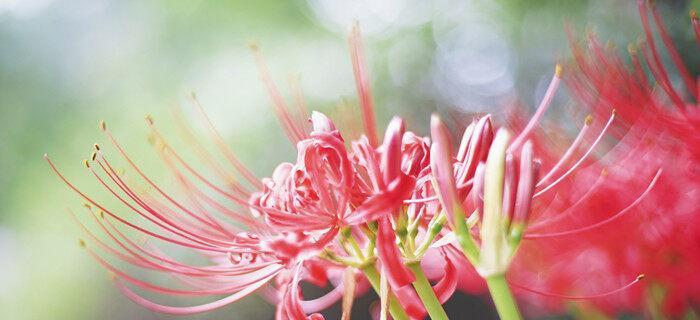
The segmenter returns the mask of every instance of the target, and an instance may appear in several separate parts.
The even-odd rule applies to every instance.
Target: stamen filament
[[[208,127],[210,135],[215,144],[220,151],[230,163],[257,191],[263,187],[259,179],[247,168],[239,161],[233,152],[224,141],[220,134],[213,124],[213,123],[204,110],[204,108],[193,93],[190,97],[192,103],[199,112],[203,118],[207,127]]]
[[[648,195],[655,185],[659,178],[663,169],[659,169],[647,187],[634,201],[614,215],[600,222],[582,228],[565,231],[542,234],[525,234],[524,239],[538,239],[572,235],[592,230],[607,224],[623,216],[636,206]]]
[[[521,145],[528,137],[533,129],[535,128],[550,105],[556,93],[558,87],[561,81],[562,71],[561,65],[557,64],[555,68],[555,72],[553,76],[542,100],[535,113],[521,133],[515,138],[509,148],[509,152],[513,152],[518,149]]]
[[[515,288],[547,297],[558,298],[569,300],[587,300],[605,297],[616,294],[625,290],[631,287],[639,282],[645,278],[643,274],[638,276],[632,281],[621,287],[608,292],[590,295],[566,295],[542,291],[530,288],[526,286],[521,284],[515,283],[509,280],[508,283]]]
[[[353,26],[348,40],[350,48],[351,59],[353,68],[359,101],[361,108],[363,121],[365,132],[371,146],[376,147],[380,145],[376,127],[374,106],[365,59],[363,46],[357,21]]]
[[[605,134],[610,127],[615,117],[615,112],[613,109],[613,112],[605,125],[597,137],[583,156],[567,171],[563,174],[556,180],[536,193],[534,194],[533,198],[537,198],[555,186],[562,181],[578,168],[587,158],[592,152],[602,139]]]

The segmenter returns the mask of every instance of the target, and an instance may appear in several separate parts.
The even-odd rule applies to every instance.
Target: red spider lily
[[[599,309],[612,313],[624,309],[647,313],[651,317],[679,317],[700,299],[700,279],[695,271],[700,265],[697,242],[699,213],[697,205],[700,142],[697,75],[692,75],[667,32],[661,15],[654,4],[639,0],[638,5],[644,33],[644,42],[630,45],[630,64],[602,45],[594,35],[590,35],[584,47],[572,40],[573,58],[566,81],[576,99],[598,116],[605,114],[608,105],[616,106],[618,120],[610,129],[615,145],[604,157],[610,165],[599,165],[598,169],[606,168],[606,174],[594,179],[595,190],[586,193],[585,200],[568,210],[568,216],[589,219],[606,219],[609,215],[606,209],[625,206],[624,197],[642,179],[652,173],[655,167],[663,167],[664,173],[653,191],[646,192],[648,199],[627,211],[636,213],[614,225],[618,232],[587,233],[578,244],[570,242],[531,244],[541,250],[539,255],[530,257],[527,268],[521,268],[524,278],[534,274],[525,270],[545,267],[556,277],[531,285],[561,292],[586,292],[606,288],[611,280],[633,272],[644,272],[648,279],[642,290],[627,291],[608,298],[593,301]],[[579,260],[595,255],[596,265],[580,265]],[[691,23],[697,36],[697,15],[691,11]],[[665,63],[661,53],[665,49],[669,62]],[[655,37],[651,20],[659,36]],[[605,208],[594,204],[603,201]],[[532,263],[536,259],[542,263]]]
[[[571,239],[577,237],[594,238],[605,232],[604,228],[613,225],[645,203],[651,203],[648,197],[657,184],[661,174],[660,163],[645,162],[643,174],[633,181],[628,182],[624,193],[618,191],[619,206],[607,206],[607,201],[601,197],[610,190],[602,187],[603,183],[628,173],[624,168],[624,163],[603,170],[602,162],[614,162],[618,155],[628,151],[625,144],[614,146],[602,160],[592,157],[596,148],[605,149],[604,138],[611,128],[616,116],[615,111],[604,124],[598,124],[589,115],[579,135],[560,157],[541,141],[536,125],[551,101],[560,80],[561,72],[559,66],[552,82],[535,114],[510,144],[506,129],[499,129],[494,136],[490,115],[476,120],[466,128],[457,153],[452,154],[450,138],[446,127],[434,116],[431,129],[433,140],[431,151],[432,170],[440,200],[454,233],[438,241],[440,246],[456,239],[468,259],[485,278],[507,272],[516,251],[521,252],[511,272],[517,281],[512,284],[524,292],[567,299],[592,298],[616,295],[640,280],[639,269],[625,269],[625,277],[635,279],[624,285],[617,285],[613,288],[602,286],[593,291],[563,290],[559,287],[537,288],[539,284],[530,280],[534,275],[526,272],[522,261],[538,261],[541,252],[556,252],[561,249],[560,242],[571,243]],[[649,149],[637,150],[639,157],[626,153],[633,160],[645,159]],[[591,205],[595,205],[601,214],[585,214],[586,219],[580,219]],[[559,274],[553,271],[551,280],[558,279]],[[537,175],[541,167],[544,171],[542,176]],[[591,136],[591,130],[598,130],[597,134]],[[527,140],[532,134],[534,141]]]
[[[189,314],[213,310],[238,300],[261,288],[265,296],[278,304],[276,318],[281,319],[319,319],[317,312],[341,298],[341,291],[351,300],[356,291],[337,282],[339,271],[348,266],[363,270],[368,276],[376,270],[374,260],[391,286],[387,298],[394,318],[424,318],[426,311],[411,284],[417,279],[405,264],[407,258],[420,260],[442,225],[435,217],[430,175],[429,140],[406,131],[402,119],[396,118],[389,124],[382,145],[377,140],[372,101],[357,28],[349,38],[366,135],[346,146],[346,142],[331,120],[317,111],[308,115],[298,92],[297,111],[292,112],[272,81],[257,47],[253,48],[261,74],[285,133],[297,148],[296,162],[279,164],[270,178],[257,179],[225,144],[194,96],[191,101],[202,114],[213,141],[232,167],[221,166],[183,123],[183,134],[202,161],[216,172],[223,185],[207,177],[182,157],[161,134],[150,117],[146,118],[156,150],[182,191],[179,197],[167,191],[141,169],[102,122],[101,128],[118,152],[147,187],[143,188],[117,171],[99,146],[85,166],[97,180],[120,204],[144,221],[136,222],[112,207],[102,204],[71,183],[46,156],[51,169],[74,191],[86,201],[86,207],[98,227],[99,234],[75,217],[92,244],[81,242],[98,262],[114,274],[117,287],[131,300],[155,311],[177,314]],[[166,306],[147,299],[132,287],[165,295],[227,296],[213,302],[191,307]],[[445,250],[441,250],[446,270],[433,289],[438,301],[445,302],[454,293],[456,270]],[[194,265],[166,255],[151,239],[180,246],[204,256],[210,262],[205,266]],[[118,264],[128,264],[142,269],[165,273],[176,279],[177,286],[165,286],[139,278],[123,270]],[[299,282],[304,280],[324,287],[332,277],[336,287],[325,296],[311,301],[302,301]],[[143,245],[130,236],[135,231],[147,239]],[[427,236],[429,226],[434,237]],[[310,120],[310,129],[304,122]]]
[[[591,60],[580,50],[574,50],[578,71],[568,79],[578,98],[592,108],[594,116],[587,116],[579,134],[563,153],[551,146],[537,127],[553,99],[563,75],[559,65],[539,106],[526,124],[497,128],[489,115],[474,120],[465,130],[455,154],[448,130],[436,115],[431,121],[431,140],[407,131],[400,117],[391,120],[380,143],[374,116],[372,97],[358,30],[354,29],[349,40],[365,135],[348,143],[330,119],[319,112],[308,113],[300,92],[296,91],[296,111],[292,111],[272,80],[257,47],[253,47],[263,81],[285,134],[296,147],[296,160],[279,164],[268,178],[258,179],[239,161],[204,115],[211,138],[231,166],[220,165],[186,128],[184,135],[204,164],[218,174],[209,179],[169,144],[150,117],[146,118],[156,150],[182,192],[177,196],[164,189],[140,168],[103,123],[102,130],[145,187],[119,173],[99,146],[85,167],[123,208],[139,217],[140,223],[93,199],[70,182],[47,157],[50,166],[63,181],[87,202],[86,207],[100,233],[81,223],[92,245],[85,247],[98,262],[115,275],[117,287],[132,300],[152,310],[186,315],[216,309],[263,288],[263,295],[277,304],[277,319],[320,319],[318,312],[344,296],[344,318],[349,317],[349,302],[359,291],[354,290],[355,270],[363,271],[369,284],[382,296],[382,309],[398,320],[440,316],[434,304],[444,303],[454,292],[458,276],[468,260],[482,278],[514,276],[513,286],[528,292],[569,299],[611,296],[639,281],[640,277],[616,290],[579,290],[569,276],[581,266],[551,274],[549,290],[538,290],[539,283],[522,281],[533,278],[533,261],[551,261],[553,271],[559,268],[551,253],[570,249],[571,238],[607,248],[625,246],[605,246],[612,238],[600,230],[614,226],[631,212],[649,208],[656,184],[671,185],[660,179],[662,166],[679,147],[667,140],[697,129],[697,117],[670,82],[647,30],[650,54],[647,64],[680,114],[666,115],[659,106],[665,104],[638,77],[638,69],[628,73],[619,61],[607,57],[593,42]],[[144,298],[134,287],[164,295],[227,296],[218,300],[194,307],[169,307]],[[111,260],[173,276],[178,286],[164,286],[132,276]],[[208,259],[205,266],[189,264],[167,255],[152,240],[186,248]],[[299,285],[302,280],[324,287],[329,281],[335,288],[321,298],[305,301]],[[621,256],[608,259],[620,266],[613,271],[628,276],[641,270]],[[438,283],[432,286],[421,269],[437,263],[445,271],[429,277]],[[682,152],[685,158],[697,160],[698,150],[691,142]],[[692,200],[694,196],[675,190],[668,200]],[[651,111],[638,116],[631,110],[639,101]],[[145,244],[132,239],[132,231],[147,237]],[[627,225],[625,230],[643,230],[648,225]],[[647,144],[648,137],[660,137],[658,144]],[[682,71],[687,86],[696,84]],[[456,240],[466,260],[455,246],[445,246]],[[651,240],[639,252],[659,243]],[[692,251],[685,247],[677,254],[688,254]],[[618,114],[610,110],[611,104],[619,108]],[[678,66],[678,54],[670,53]],[[202,111],[194,95],[193,104]],[[665,45],[669,43],[660,27]],[[451,231],[442,229],[446,221]],[[572,282],[559,285],[563,278]],[[625,122],[615,121],[621,114]]]
[[[370,156],[349,157],[342,138],[329,119],[316,112],[311,118],[314,129],[307,138],[298,143],[298,159],[296,164],[282,163],[275,171],[272,179],[263,179],[263,191],[249,196],[252,200],[248,202],[206,180],[187,163],[179,163],[208,187],[224,195],[234,204],[251,210],[251,216],[229,208],[208,196],[188,179],[175,162],[182,160],[165,141],[161,141],[161,154],[191,199],[191,204],[197,209],[191,209],[167,193],[140,170],[103,125],[103,129],[129,164],[164,200],[149,194],[135,191],[116,171],[98,147],[92,159],[102,171],[101,176],[87,160],[85,165],[104,187],[124,205],[161,229],[164,234],[152,231],[127,220],[89,197],[65,178],[48,158],[50,166],[63,181],[90,204],[88,208],[101,228],[117,244],[116,248],[106,243],[86,227],[84,229],[100,248],[123,261],[146,269],[170,273],[184,283],[199,288],[220,288],[213,290],[198,289],[184,290],[166,288],[130,276],[89,248],[91,255],[117,276],[118,287],[131,299],[153,310],[170,313],[185,314],[211,310],[244,297],[262,286],[288,268],[296,270],[291,279],[283,283],[281,306],[286,309],[279,316],[299,315],[297,285],[302,267],[309,269],[322,250],[336,250],[331,243],[336,237],[340,228],[380,220],[376,239],[379,258],[388,268],[393,288],[400,289],[413,281],[394,240],[395,234],[386,214],[401,206],[412,193],[415,179],[401,172],[402,160],[411,168],[413,159],[402,152],[403,126],[400,119],[396,119],[389,128],[382,150],[372,149],[362,141],[356,143],[357,149]],[[166,256],[161,252],[138,245],[112,223],[112,219],[151,237],[195,250],[211,258],[215,266],[203,268],[186,265]],[[124,285],[123,281],[148,290],[166,294],[204,295],[233,294],[219,301],[195,307],[168,307],[145,299]],[[222,220],[206,209],[205,205],[214,207],[245,225],[247,232]],[[100,210],[100,216],[91,210],[93,205]],[[361,167],[366,178],[357,174]]]

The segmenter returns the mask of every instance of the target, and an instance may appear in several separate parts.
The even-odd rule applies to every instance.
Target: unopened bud
[[[478,269],[479,273],[484,277],[496,274],[501,274],[505,272],[510,261],[510,255],[511,251],[508,244],[505,225],[505,221],[502,210],[503,190],[506,158],[506,154],[510,139],[510,134],[507,129],[500,129],[496,135],[489,151],[486,165],[484,181],[484,209],[481,233],[482,247]]]

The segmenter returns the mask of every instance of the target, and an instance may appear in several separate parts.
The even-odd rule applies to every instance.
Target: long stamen
[[[194,198],[202,200],[204,203],[213,208],[217,211],[229,217],[234,218],[237,222],[241,222],[247,227],[253,229],[259,229],[264,228],[264,225],[259,221],[248,213],[243,213],[239,211],[230,208],[220,203],[216,200],[207,195],[192,184],[188,182],[186,188],[188,191],[193,193]]]
[[[610,127],[615,117],[615,112],[614,109],[609,119],[597,137],[583,156],[567,171],[556,180],[536,193],[533,197],[534,198],[538,197],[550,190],[555,186],[562,181],[578,168],[587,158],[592,152],[602,139],[605,134]]]
[[[155,263],[145,257],[127,246],[121,241],[111,232],[105,228],[102,222],[90,208],[89,210],[91,215],[102,229],[117,245],[130,254],[130,256],[113,248],[102,241],[81,222],[77,218],[74,213],[70,211],[72,217],[81,228],[99,247],[120,259],[129,263],[140,267],[158,271],[175,272],[179,272],[183,274],[194,276],[204,276],[208,274],[204,272],[196,272],[183,270],[182,268],[172,268],[161,263]]]
[[[426,203],[429,202],[438,200],[440,198],[436,195],[434,196],[433,196],[422,198],[417,198],[404,200],[403,202],[406,204]]]
[[[359,100],[362,112],[363,121],[365,132],[371,146],[376,147],[380,145],[376,127],[375,113],[368,72],[367,73],[363,46],[360,33],[359,24],[356,22],[353,26],[348,40],[350,48],[350,52]]]
[[[237,196],[227,192],[216,185],[196,170],[179,155],[167,142],[154,127],[152,122],[149,122],[149,124],[152,128],[154,133],[158,139],[161,144],[162,142],[163,152],[167,149],[169,155],[170,155],[188,172],[194,176],[208,187],[213,190],[227,198],[231,200],[240,196],[246,197],[250,195],[246,192],[241,194],[241,193]]]
[[[168,257],[165,254],[146,249],[146,248],[136,243],[119,230],[109,219],[99,219],[93,213],[93,217],[97,223],[108,236],[121,246],[129,245],[134,250],[141,252],[147,256],[164,263],[169,264],[177,268],[192,270],[192,272],[199,271],[210,274],[212,273],[231,274],[239,274],[239,272],[250,270],[247,268],[238,267],[236,268],[242,271],[232,270],[230,266],[221,267],[215,266],[198,267],[184,264]],[[245,253],[245,250],[236,250],[230,247],[227,253]],[[280,262],[276,260],[268,262],[269,264]],[[126,244],[124,244],[117,239],[122,239]],[[131,251],[125,247],[124,247],[126,251]],[[263,266],[267,263],[264,263],[259,266]]]
[[[656,64],[654,63],[652,54],[647,46],[641,46],[640,49],[645,62],[652,76],[652,79],[656,81],[661,88],[671,100],[675,107],[682,112],[685,112],[685,105],[682,99],[678,95],[670,82],[671,81],[664,81],[662,72]]]
[[[121,202],[129,208],[144,218],[161,228],[174,234],[189,240],[203,244],[210,244],[217,243],[217,245],[228,245],[229,243],[205,237],[194,233],[180,226],[156,211],[140,199],[136,194],[129,190],[122,189],[129,197],[145,210],[155,217],[155,219],[139,210],[124,199],[124,198],[117,194],[115,190],[108,186],[105,182],[95,171],[90,168],[91,172],[104,187]],[[122,188],[121,185],[118,187]]]
[[[187,145],[193,148],[195,152],[199,157],[208,167],[213,169],[227,184],[232,190],[246,197],[250,196],[250,192],[243,185],[239,183],[237,178],[222,168],[220,164],[214,158],[206,149],[200,141],[195,136],[192,129],[184,118],[181,108],[173,108],[173,115],[180,130],[177,130],[185,140]]]
[[[100,152],[100,158],[95,157],[97,162],[103,171],[110,179],[114,183],[131,199],[138,205],[152,215],[176,228],[180,222],[190,227],[194,227],[201,231],[206,231],[205,233],[213,234],[208,231],[219,231],[214,237],[219,237],[223,235],[231,237],[234,236],[228,232],[212,217],[205,210],[200,210],[206,218],[203,218],[194,212],[189,210],[181,210],[188,216],[209,228],[203,228],[199,225],[195,226],[187,220],[183,220],[177,215],[168,214],[174,211],[155,199],[151,199],[150,204],[145,198],[144,194],[140,194],[131,189],[125,181],[115,172],[113,168]],[[138,212],[137,210],[127,203],[118,195],[101,179],[97,173],[91,170],[93,174],[102,184],[106,188],[126,205]],[[177,222],[172,222],[168,219],[164,218],[165,214],[171,216]],[[187,232],[187,228],[178,228],[179,229]]]
[[[191,93],[190,98],[192,103],[202,116],[214,143],[219,150],[235,169],[256,189],[262,189],[262,184],[248,168],[244,166],[224,141],[221,135],[215,127],[213,123],[204,110],[204,108],[196,97],[195,93]]]
[[[133,161],[128,155],[123,147],[119,144],[110,131],[105,128],[103,131],[111,142],[117,149],[120,154],[129,164],[143,179],[145,181],[159,193],[175,206],[184,211],[189,211],[173,198],[164,191],[143,172]],[[107,164],[109,164],[104,156],[100,154],[100,158]]]
[[[549,181],[573,155],[583,141],[583,138],[587,132],[594,118],[590,115],[585,118],[584,125],[572,143],[559,160],[549,171],[537,184],[537,188],[538,187],[549,182]]]
[[[227,224],[223,223],[216,217],[206,209],[200,200],[204,200],[205,204],[218,208],[222,207],[220,204],[207,196],[196,186],[179,170],[170,158],[169,159],[165,153],[165,149],[159,152],[161,157],[171,171],[175,176],[178,183],[183,190],[186,197],[190,198],[190,202],[195,208],[204,218],[203,220],[213,224],[212,228],[221,232],[228,237],[236,238],[235,233],[239,231],[234,227]]]
[[[648,48],[651,52],[651,60],[647,59],[650,69],[654,68],[657,69],[657,78],[666,92],[680,110],[684,110],[685,106],[682,100],[672,85],[665,68],[660,58],[652,33],[650,25],[648,20],[647,7],[644,0],[638,0],[638,6],[641,19],[646,38],[648,44]]]
[[[308,120],[310,116],[304,96],[301,85],[301,76],[299,75],[289,76],[289,85],[290,89],[293,94],[295,104],[297,109],[296,112],[298,125],[303,133],[308,132],[306,131]]]
[[[657,182],[663,170],[659,169],[645,190],[630,204],[612,216],[600,222],[582,228],[565,231],[541,234],[527,234],[523,237],[526,239],[536,239],[547,238],[571,235],[589,231],[598,228],[614,221],[631,211],[635,207],[649,194]]]
[[[257,44],[251,44],[250,48],[253,53],[255,60],[259,70],[260,77],[264,84],[273,103],[275,112],[277,115],[287,136],[292,143],[295,144],[306,137],[303,127],[299,127],[298,117],[296,121],[289,113],[289,109],[285,101],[271,77],[269,73],[268,68]]]
[[[179,230],[187,230],[189,227],[202,233],[205,229],[200,225],[188,219],[184,219],[181,215],[177,214],[172,208],[149,196],[143,191],[138,193],[130,188],[109,163],[105,159],[101,158],[96,161],[102,170],[115,185],[132,200],[139,206],[151,214],[159,219],[167,215],[177,224],[182,224]],[[186,215],[195,219],[200,219],[200,223],[207,224],[201,220],[194,212],[188,211],[183,211]],[[101,184],[119,199],[119,197],[104,183]],[[216,237],[222,236],[217,234]],[[212,232],[204,232],[210,234]],[[96,177],[100,180],[99,176]]]
[[[569,300],[587,300],[605,297],[616,294],[625,290],[631,287],[641,281],[645,277],[643,274],[638,276],[632,281],[621,287],[607,292],[597,294],[589,295],[567,295],[548,292],[538,290],[530,288],[524,285],[513,282],[509,280],[508,283],[515,288],[547,297],[558,298]]]
[[[638,83],[641,87],[645,93],[650,91],[648,81],[640,60],[638,52],[639,51],[637,45],[631,42],[628,46],[628,50],[632,63],[634,69],[634,73]],[[634,88],[634,86],[631,87]],[[651,97],[651,95],[648,96]]]
[[[153,232],[141,227],[126,220],[115,214],[98,203],[81,191],[64,176],[56,167],[46,154],[45,158],[54,173],[71,189],[88,202],[120,222],[136,230],[164,241],[169,242],[183,246],[207,251],[218,252],[228,252],[228,250],[222,248],[189,243],[175,239],[169,238]]]
[[[97,162],[105,173],[123,192],[144,209],[159,219],[165,219],[159,210],[153,208],[154,203],[162,208],[161,212],[170,213],[174,211],[169,207],[154,199],[149,203],[143,199],[143,196],[132,190],[128,185],[117,173],[101,152],[98,152],[99,156]],[[210,228],[217,229],[217,223],[212,221],[212,217],[209,217],[205,211],[202,211],[205,217],[203,218],[193,211],[185,207],[178,202],[174,202],[168,199],[170,203],[174,204],[177,208],[186,214],[186,215],[195,219],[199,222],[209,226]],[[222,229],[217,230],[230,237],[233,236]],[[176,227],[177,223],[168,223]],[[169,197],[159,192],[162,195],[167,199]],[[186,232],[187,232],[185,228],[178,228]],[[186,221],[181,219],[177,219],[181,222]],[[106,188],[111,191],[111,189],[105,185]],[[179,215],[171,215],[172,216],[176,217]],[[199,235],[193,234],[198,237],[201,237]],[[229,245],[225,241],[224,244]]]
[[[160,271],[166,270],[164,268],[150,261],[126,248],[125,249],[130,255],[124,253],[110,246],[101,240],[80,221],[72,210],[68,209],[70,216],[83,231],[97,246],[121,260],[133,265],[148,269]],[[81,246],[86,247],[85,241],[81,239]],[[94,216],[94,212],[88,208],[93,216]]]
[[[511,145],[510,144],[509,151],[511,152],[518,149],[523,142],[527,139],[531,132],[537,125],[548,108],[551,104],[561,80],[562,72],[562,67],[558,63],[555,68],[555,72],[542,100],[535,113],[521,133],[516,137]]]
[[[276,274],[283,268],[278,265],[269,266],[240,276],[230,277],[226,277],[228,281],[229,285],[223,288],[207,289],[184,290],[180,289],[174,289],[157,285],[151,282],[138,279],[130,275],[108,262],[98,254],[88,248],[88,252],[99,264],[119,278],[149,291],[163,294],[185,296],[205,296],[227,294],[231,294],[259,281],[261,278],[265,278],[272,274]]]
[[[188,213],[192,214],[191,210],[190,210],[185,207],[164,191],[149,178],[131,159],[123,148],[117,141],[113,136],[110,131],[105,128],[103,130],[109,139],[117,149],[122,156],[139,175],[151,186],[160,194],[165,198],[171,203],[181,210]],[[105,156],[100,155],[100,157],[107,165],[108,163],[104,157]]]
[[[174,289],[157,285],[151,282],[138,279],[126,273],[107,261],[94,251],[88,248],[88,252],[99,264],[119,278],[139,287],[152,292],[171,295],[190,296],[205,296],[225,294],[231,294],[244,288],[271,274],[277,274],[281,268],[279,265],[263,268],[238,276],[229,276],[225,277],[229,285],[225,287],[215,288],[189,290],[185,289]]]
[[[698,19],[698,15],[696,10],[691,10],[690,13],[691,21],[694,32],[696,39],[699,45],[700,43],[700,20]]]
[[[655,22],[658,32],[678,71],[679,71],[687,89],[695,98],[697,101],[697,93],[695,90],[697,87],[696,81],[691,76],[670,36],[669,36],[660,13],[655,4],[651,3],[651,8],[652,16]]]
[[[546,212],[540,215],[543,216],[550,216],[547,219],[540,221],[535,222],[528,225],[528,230],[533,231],[539,227],[550,225],[556,221],[560,221],[564,218],[571,216],[572,213],[577,212],[574,209],[597,190],[599,186],[603,183],[607,174],[604,168],[597,180],[592,184],[590,188],[571,205],[564,209],[556,209],[557,213],[554,215],[549,214]]]
[[[121,281],[117,280],[115,282],[116,286],[123,294],[136,303],[145,307],[153,311],[181,315],[186,315],[200,313],[213,310],[220,308],[245,297],[257,290],[278,274],[274,273],[249,286],[244,289],[226,297],[216,301],[192,307],[177,307],[162,305],[149,300],[137,294],[133,291],[125,286]]]

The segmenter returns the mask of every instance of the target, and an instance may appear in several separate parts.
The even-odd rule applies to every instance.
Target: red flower
[[[87,234],[91,244],[80,241],[95,259],[114,274],[117,287],[130,299],[152,310],[178,314],[188,314],[212,310],[242,298],[263,287],[266,298],[278,303],[278,319],[320,319],[320,315],[314,313],[340,299],[339,270],[349,266],[359,269],[375,268],[376,259],[391,285],[392,299],[401,296],[401,308],[391,312],[407,312],[412,318],[422,318],[426,312],[411,284],[416,279],[404,263],[407,257],[420,259],[434,238],[430,238],[420,247],[408,252],[407,242],[423,236],[434,214],[426,208],[436,208],[421,197],[430,197],[429,140],[406,131],[402,120],[396,117],[388,126],[383,144],[378,144],[369,88],[357,32],[351,38],[352,56],[367,135],[351,143],[350,149],[332,121],[323,114],[314,112],[308,117],[302,103],[296,112],[291,112],[268,75],[266,67],[256,47],[254,53],[260,64],[261,76],[269,92],[284,131],[297,148],[297,161],[280,163],[269,178],[256,179],[226,146],[206,115],[202,112],[214,142],[232,167],[223,166],[185,129],[185,135],[199,156],[224,184],[220,184],[202,174],[176,151],[159,132],[151,118],[146,117],[156,149],[183,193],[177,196],[164,189],[141,170],[102,122],[101,127],[116,149],[137,175],[150,189],[138,188],[130,175],[128,180],[116,171],[99,146],[85,165],[103,187],[126,209],[140,217],[139,223],[87,195],[63,176],[47,156],[48,164],[68,186],[84,199],[102,234],[97,233],[76,218]],[[131,287],[168,295],[228,296],[213,302],[191,307],[166,306],[147,299]],[[122,270],[113,258],[136,267],[168,274],[178,281],[177,285],[164,286],[138,278]],[[206,266],[189,264],[168,256],[155,245],[161,241],[191,250],[209,260]],[[330,280],[337,286],[323,298],[302,302],[299,281],[306,281],[322,286]],[[455,268],[446,257],[447,271],[435,289],[441,300],[446,300],[454,290]],[[121,228],[129,228],[147,238],[148,246],[140,244]],[[302,120],[308,118],[311,123],[310,131]],[[203,111],[193,95],[194,106]],[[247,183],[236,179],[237,174],[244,177]],[[401,248],[397,243],[397,237],[403,241]]]
[[[611,136],[606,153],[588,166],[590,175],[572,178],[572,189],[582,191],[553,200],[548,210],[564,212],[532,227],[538,230],[553,229],[583,228],[583,233],[552,232],[562,237],[550,237],[526,244],[531,254],[523,255],[514,266],[517,280],[528,283],[530,288],[541,288],[546,291],[584,294],[607,291],[619,286],[634,274],[644,273],[649,280],[637,290],[627,290],[593,301],[598,308],[611,313],[628,310],[644,313],[650,304],[658,304],[661,313],[674,317],[682,315],[689,307],[700,301],[700,279],[695,271],[700,267],[700,248],[693,239],[700,237],[698,199],[700,171],[700,118],[697,79],[684,64],[665,28],[661,15],[653,3],[638,1],[645,41],[629,46],[631,63],[627,63],[613,51],[604,47],[594,35],[590,35],[585,46],[579,46],[570,33],[573,56],[565,80],[576,100],[591,111],[595,117],[606,117],[612,105],[616,110],[615,120],[608,131]],[[528,300],[535,303],[547,303],[555,307],[561,306],[559,298],[543,300],[535,296]],[[657,169],[662,167],[663,175],[655,177],[651,183],[645,182]],[[692,27],[697,31],[697,17],[691,12]],[[664,48],[671,62],[665,64],[661,56]],[[655,23],[659,38],[654,38],[651,20]],[[555,276],[533,278],[544,271]],[[633,187],[648,184],[645,190]],[[629,216],[619,220],[621,213]]]

